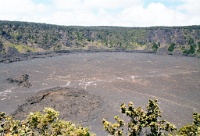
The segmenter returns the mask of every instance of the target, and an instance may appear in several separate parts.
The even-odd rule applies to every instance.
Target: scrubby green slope
[[[174,27],[143,27],[139,28],[133,27],[101,27],[103,26],[95,27],[69,26],[62,26],[46,24],[11,21],[0,21],[0,53],[6,53],[9,47],[16,48],[19,52],[23,53],[30,52],[40,52],[57,50],[80,49],[84,50],[91,49],[108,49],[115,50],[113,49],[130,50],[143,50],[152,51],[152,47],[156,44],[159,45],[158,50],[166,49],[165,54],[171,43],[175,44],[175,49],[169,52],[173,54],[173,52],[179,50],[179,52],[187,54],[200,54],[200,26]]]

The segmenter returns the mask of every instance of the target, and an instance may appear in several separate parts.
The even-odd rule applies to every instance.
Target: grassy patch
[[[8,43],[3,44],[7,47],[9,47],[16,48],[18,52],[22,53],[31,52],[36,52],[37,50],[33,47],[32,47],[25,45],[20,44]]]

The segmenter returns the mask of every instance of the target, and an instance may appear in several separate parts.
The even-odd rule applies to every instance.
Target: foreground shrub
[[[178,132],[179,135],[186,136],[200,136],[200,113],[193,113],[193,117],[194,121],[193,124],[189,124],[187,125],[182,127]]]
[[[26,119],[22,121],[16,120],[15,120],[10,116],[6,115],[6,114],[1,112],[0,115],[0,135],[16,136],[20,135],[21,136],[40,136],[38,135],[45,136],[55,136],[59,135],[74,136],[95,136],[95,134],[89,132],[89,129],[81,126],[76,125],[68,121],[59,120],[58,117],[59,113],[56,111],[50,108],[45,108],[44,110],[44,114],[40,112],[30,113]]]
[[[182,127],[181,129],[177,131],[176,126],[172,124],[165,120],[158,120],[161,116],[161,112],[157,103],[157,100],[151,100],[150,99],[145,111],[141,107],[135,108],[132,102],[130,102],[127,107],[124,103],[121,106],[121,112],[129,117],[130,121],[126,124],[119,116],[115,116],[116,123],[111,123],[104,119],[102,122],[106,131],[111,135],[120,136],[128,135],[129,136],[167,136],[165,135],[172,136],[200,136],[200,113],[193,113],[193,119],[194,119],[193,123]],[[24,121],[15,120],[10,116],[0,111],[0,135],[3,136],[55,136],[59,135],[70,136],[95,136],[95,134],[91,133],[88,128],[85,128],[79,125],[76,125],[68,121],[58,120],[59,113],[51,108],[45,108],[43,113],[40,112],[30,113]]]
[[[119,116],[115,116],[116,123],[112,123],[104,119],[103,120],[102,122],[105,129],[109,134],[116,136],[124,136],[125,134],[129,136],[167,136],[165,135],[172,136],[200,136],[200,113],[193,113],[193,118],[194,120],[192,124],[189,124],[182,127],[177,132],[177,130],[176,126],[172,124],[165,120],[158,120],[161,116],[161,112],[157,103],[157,100],[149,100],[149,102],[147,106],[145,112],[141,107],[135,108],[132,102],[128,103],[128,107],[123,103],[121,106],[121,112],[129,117],[130,117],[130,121],[127,123],[124,122],[124,120],[120,119]]]
[[[113,124],[104,119],[103,120],[102,122],[104,127],[106,131],[112,135],[119,136],[125,135],[125,133],[122,128],[126,128],[127,135],[130,136],[137,136],[141,135],[154,136],[159,136],[168,134],[172,134],[174,133],[176,129],[175,125],[172,124],[164,120],[159,120],[159,117],[161,117],[161,112],[158,106],[157,101],[158,100],[149,100],[149,102],[146,108],[146,111],[144,111],[141,107],[135,108],[133,104],[133,103],[130,102],[127,108],[124,102],[121,106],[121,112],[129,117],[130,117],[130,121],[127,124],[121,119],[117,116],[115,116],[115,119],[117,122]]]

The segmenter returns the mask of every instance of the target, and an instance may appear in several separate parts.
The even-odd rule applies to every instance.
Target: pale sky
[[[200,0],[0,0],[0,20],[23,21],[45,23],[62,25],[95,26],[127,26],[131,27],[158,26],[177,26],[196,25],[200,25]]]

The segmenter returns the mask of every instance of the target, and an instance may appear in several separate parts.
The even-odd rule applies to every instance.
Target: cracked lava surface
[[[77,90],[74,92],[80,91],[84,92],[85,96],[89,96],[84,101],[89,101],[93,98],[97,97],[99,102],[93,102],[102,104],[96,107],[93,105],[88,104],[96,115],[87,114],[91,119],[87,121],[82,121],[82,125],[90,126],[92,131],[99,135],[106,135],[103,129],[101,122],[102,118],[105,118],[113,122],[113,116],[116,115],[123,116],[120,112],[120,106],[123,102],[127,103],[132,101],[136,107],[140,106],[145,107],[149,99],[153,99],[157,98],[160,107],[162,111],[162,118],[167,120],[179,127],[192,121],[192,112],[200,112],[200,59],[191,57],[179,57],[164,55],[160,55],[140,53],[106,52],[102,52],[98,53],[82,53],[68,54],[60,56],[43,58],[17,62],[6,64],[0,63],[0,110],[10,114],[16,112],[18,105],[23,105],[27,99],[39,94],[42,90],[46,90],[57,87],[71,88],[70,91]],[[32,85],[30,88],[25,88],[4,82],[6,79],[20,75],[21,74],[29,74],[29,80]],[[81,121],[74,118],[75,122]],[[69,98],[75,101],[77,100],[76,99]],[[78,119],[82,119],[80,116]]]

